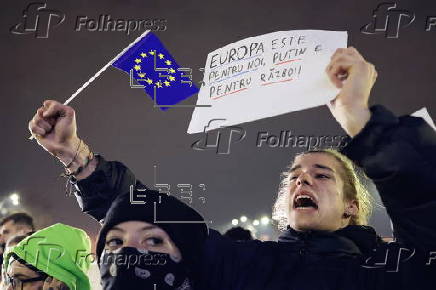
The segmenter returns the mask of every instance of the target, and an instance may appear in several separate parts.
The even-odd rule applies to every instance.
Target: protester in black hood
[[[194,259],[189,268],[194,274],[192,284],[196,290],[257,290],[322,289],[326,290],[401,289],[433,289],[436,284],[436,192],[436,134],[422,119],[408,116],[398,118],[381,106],[368,107],[369,94],[377,76],[374,66],[366,61],[354,48],[337,49],[327,68],[327,75],[341,91],[330,106],[333,116],[352,139],[343,150],[344,154],[361,167],[374,182],[394,225],[398,240],[392,243],[384,243],[366,222],[369,207],[364,192],[358,188],[355,171],[349,166],[345,156],[328,151],[307,153],[297,156],[284,176],[274,212],[284,231],[277,242],[248,241],[243,243],[230,240],[211,229],[195,253],[188,257],[182,253],[183,259]],[[69,180],[79,188],[75,190],[81,209],[98,220],[103,219],[117,196],[127,194],[131,185],[137,188],[143,186],[128,168],[118,162],[107,162],[101,157],[93,158],[92,153],[77,136],[74,109],[54,101],[46,101],[29,124],[29,128],[43,147],[60,159],[74,177]],[[181,236],[185,243],[202,237],[203,230],[197,230],[192,234]],[[155,191],[146,190],[143,195],[157,196]],[[183,244],[181,239],[176,245]]]
[[[106,216],[98,237],[96,249],[101,275],[103,289],[153,289],[152,285],[156,284],[157,289],[191,289],[191,280],[194,274],[190,272],[191,266],[194,262],[197,250],[202,244],[207,234],[207,228],[203,222],[203,218],[195,211],[183,203],[179,202],[176,198],[156,192],[150,192],[142,199],[140,204],[131,204],[131,196],[143,196],[142,188],[132,189],[131,193],[119,195],[114,201]],[[187,236],[193,237],[189,241],[183,238]],[[183,223],[190,220],[192,223]]]

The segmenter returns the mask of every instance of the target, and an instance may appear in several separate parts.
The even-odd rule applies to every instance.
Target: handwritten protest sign
[[[282,31],[249,38],[233,43],[209,53],[206,62],[203,83],[198,96],[197,105],[210,105],[211,107],[197,107],[194,111],[187,133],[195,133],[208,131],[220,127],[229,126],[326,104],[330,100],[335,97],[339,90],[331,84],[325,72],[331,56],[337,48],[344,48],[347,44],[347,32],[313,30],[297,30],[293,31]],[[219,118],[221,122],[211,122]]]

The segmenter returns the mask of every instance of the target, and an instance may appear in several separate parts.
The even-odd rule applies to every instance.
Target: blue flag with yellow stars
[[[129,49],[112,64],[115,67],[124,71],[137,81],[139,87],[143,87],[147,93],[161,110],[166,110],[170,107],[164,107],[170,105],[175,105],[195,94],[200,90],[193,84],[190,73],[191,69],[180,67],[155,34],[149,32],[138,42]]]

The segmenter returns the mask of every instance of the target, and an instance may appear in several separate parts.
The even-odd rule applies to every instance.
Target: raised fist
[[[77,129],[74,109],[72,107],[64,105],[54,100],[45,100],[41,109],[40,107],[28,125],[30,132],[37,140],[38,144],[42,146],[47,151],[61,160],[64,164],[69,162],[68,159],[77,150],[80,140],[77,136]]]

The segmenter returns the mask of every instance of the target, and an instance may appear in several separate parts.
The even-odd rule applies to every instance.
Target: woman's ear
[[[46,278],[43,285],[43,290],[69,290],[69,287],[63,282],[53,277],[50,276]]]
[[[357,216],[359,211],[358,202],[355,200],[351,200],[353,201],[347,201],[346,204],[345,210],[344,217],[346,216],[350,217]]]

